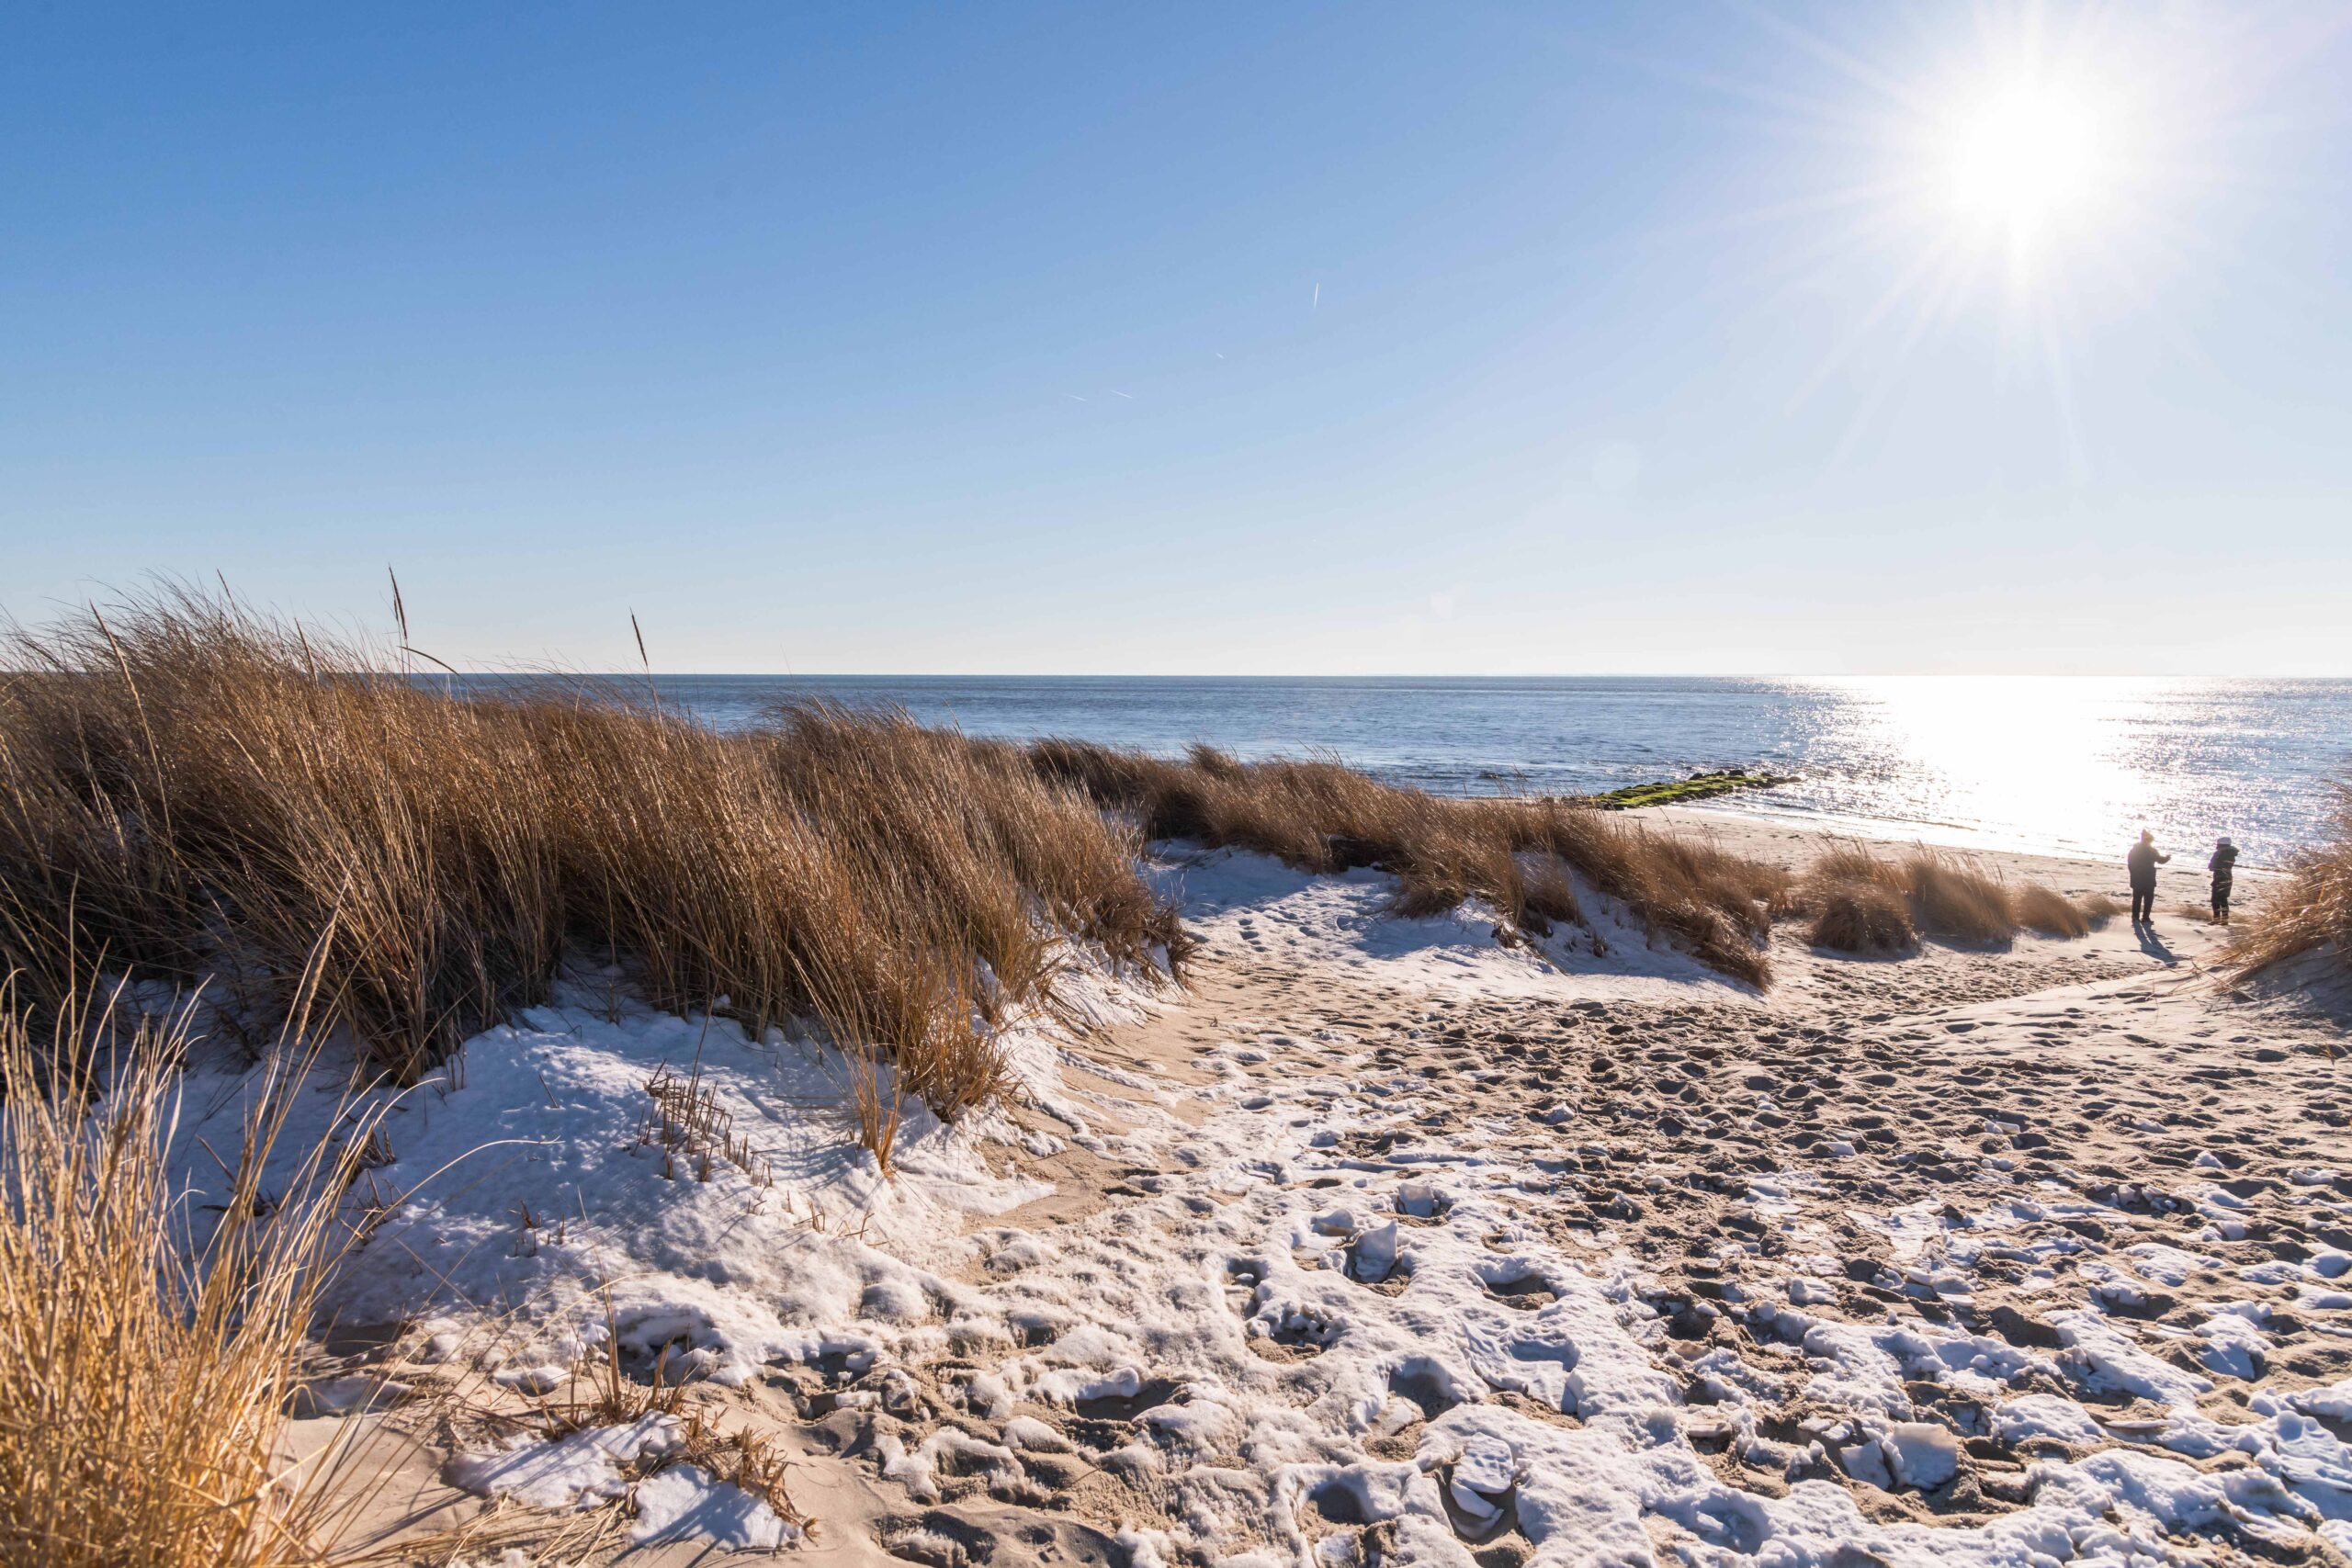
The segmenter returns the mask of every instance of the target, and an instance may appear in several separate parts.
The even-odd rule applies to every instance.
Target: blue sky
[[[2352,672],[2352,6],[2180,3],[2120,7],[1390,5],[12,7],[0,29],[0,604],[23,619],[159,572],[211,578],[285,610],[379,625],[396,566],[421,647],[455,664],[633,665],[630,611],[667,671],[1100,672]],[[2005,164],[1988,210],[1953,197],[1954,140],[2022,80],[2097,120],[2089,174],[2036,201],[2027,248],[2010,188],[2052,161]]]

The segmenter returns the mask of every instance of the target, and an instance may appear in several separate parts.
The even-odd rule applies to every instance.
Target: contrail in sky
[[[1311,311],[1319,310],[1319,292],[1320,288],[1319,280],[1315,283],[1313,299],[1311,304]]]
[[[1129,400],[1134,400],[1132,395],[1113,389],[1113,395]]]

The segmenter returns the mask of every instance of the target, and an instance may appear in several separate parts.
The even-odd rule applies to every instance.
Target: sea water
[[[921,720],[1013,739],[1061,735],[1170,754],[1202,741],[1249,758],[1329,754],[1393,782],[1446,794],[1581,794],[1732,766],[1795,775],[1794,784],[1718,798],[1710,808],[1957,846],[2117,856],[2143,826],[2200,863],[2216,835],[2233,835],[2249,864],[2275,863],[2320,835],[2332,805],[2329,783],[2352,768],[2352,681],[1919,677],[1853,679],[1640,678],[1260,678],[722,676],[656,677],[654,691],[724,727],[752,722],[771,705],[802,695],[900,707]]]

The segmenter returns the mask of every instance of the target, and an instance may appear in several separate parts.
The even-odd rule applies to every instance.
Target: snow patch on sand
[[[1024,1164],[1044,1146],[1001,1116],[946,1127],[913,1110],[890,1181],[847,1138],[844,1065],[815,1044],[776,1032],[756,1040],[730,1021],[604,1010],[573,998],[482,1035],[388,1120],[391,1158],[369,1175],[385,1217],[337,1291],[346,1322],[437,1313],[420,1337],[451,1355],[481,1346],[522,1381],[570,1367],[613,1326],[627,1356],[736,1383],[769,1368],[798,1368],[876,1421],[873,1463],[919,1500],[963,1475],[1018,1483],[1038,1457],[1069,1453],[1083,1423],[1132,1431],[1091,1465],[1143,1479],[1160,1517],[1131,1520],[1119,1537],[1137,1562],[1361,1564],[1375,1527],[1383,1562],[1465,1568],[1503,1537],[1528,1564],[1654,1563],[1663,1544],[1693,1568],[2126,1562],[2163,1554],[2165,1533],[2222,1528],[2289,1539],[2352,1516],[2352,1454],[2328,1430],[2352,1389],[2253,1398],[2247,1422],[2226,1427],[2199,1413],[2215,1379],[2166,1359],[2096,1302],[2050,1314],[2056,1345],[2039,1352],[1919,1318],[1850,1323],[1826,1310],[1838,1260],[1825,1247],[1739,1255],[1779,1285],[1724,1299],[1778,1355],[1766,1370],[1726,1352],[1681,1359],[1641,1271],[1600,1233],[1575,1257],[1555,1240],[1560,1167],[1439,1111],[1422,1080],[1372,1066],[1366,1040],[1336,1027],[1306,1039],[1236,1019],[1201,1064],[1211,1076],[1195,1122],[1131,1105],[1121,1133],[1059,1077],[1069,1037],[1035,1020],[1010,1039],[1026,1091],[1080,1145],[1143,1172],[1132,1195],[1082,1222],[1033,1233],[991,1221],[1048,1189]],[[1397,986],[1568,996],[1743,994],[1675,953],[1610,936],[1589,971],[1498,945],[1475,908],[1420,922],[1386,919],[1387,877],[1304,877],[1261,857],[1219,852],[1181,868],[1209,940],[1298,965],[1352,964]],[[461,1458],[460,1483],[540,1507],[593,1506],[675,1436],[657,1419]],[[2032,1461],[2029,1501],[1983,1522],[1933,1525],[1866,1516],[1853,1484],[1915,1493],[1950,1487],[1973,1435],[2044,1438],[2065,1452]],[[751,1546],[786,1544],[789,1527],[757,1502],[679,1462],[634,1483],[639,1529]],[[751,1153],[689,1170],[642,1140],[649,1077],[662,1068],[701,1075]],[[1904,1289],[1965,1297],[1983,1243],[1914,1205],[1864,1217],[1898,1255]],[[2118,1288],[2184,1277],[2211,1259],[2159,1247],[2117,1260]],[[2180,1345],[2227,1362],[2260,1325],[2218,1314]],[[1733,1484],[1715,1465],[1723,1448],[1786,1475],[1779,1497]],[[221,1073],[185,1134],[234,1125],[240,1080]],[[1781,1224],[1800,1173],[1749,1183],[1758,1224]],[[1819,1412],[1795,1443],[1765,1420],[1799,1394]],[[2131,1394],[2165,1413],[2140,1431],[2100,1418]],[[1134,1005],[1098,980],[1098,1006]],[[1983,1410],[1980,1434],[1950,1411]]]
[[[1386,913],[1397,884],[1393,874],[1361,867],[1336,876],[1295,870],[1266,855],[1233,849],[1204,851],[1180,845],[1156,876],[1162,890],[1181,896],[1188,923],[1212,953],[1246,953],[1281,962],[1301,973],[1329,966],[1387,985],[1479,996],[1544,996],[1661,1000],[1689,997],[1695,989],[1715,1001],[1751,998],[1753,993],[1645,931],[1621,904],[1572,877],[1588,926],[1560,923],[1550,935],[1498,942],[1498,917],[1475,898],[1441,915],[1404,919]]]

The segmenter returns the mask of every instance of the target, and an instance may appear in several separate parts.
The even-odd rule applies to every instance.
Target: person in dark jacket
[[[2215,849],[2208,863],[2211,877],[2211,907],[2214,920],[2221,923],[2228,922],[2236,849],[2229,837],[2217,839]]]
[[[2132,922],[2135,925],[2153,923],[2157,866],[2171,858],[2154,848],[2152,831],[2143,829],[2139,842],[2126,854],[2132,892]]]

